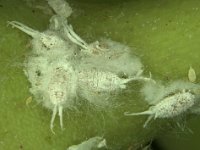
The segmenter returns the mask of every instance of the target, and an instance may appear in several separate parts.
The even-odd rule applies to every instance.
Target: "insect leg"
[[[53,130],[53,126],[55,125],[53,125],[57,112],[57,105],[55,105],[53,111],[52,118],[51,119],[50,128],[53,134],[55,134],[55,132]]]
[[[150,115],[146,121],[145,122],[143,126],[143,128],[146,128],[147,125],[151,120],[154,116],[155,115]]]
[[[127,116],[131,116],[144,115],[152,115],[154,113],[152,111],[148,110],[143,112],[133,113],[125,112],[124,115]]]
[[[58,112],[60,119],[60,124],[62,130],[63,128],[63,108],[64,107],[60,106],[57,108],[59,109]]]

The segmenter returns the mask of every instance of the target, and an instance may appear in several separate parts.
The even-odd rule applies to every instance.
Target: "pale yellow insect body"
[[[196,74],[194,69],[190,66],[188,73],[188,77],[189,81],[194,83],[196,80]]]

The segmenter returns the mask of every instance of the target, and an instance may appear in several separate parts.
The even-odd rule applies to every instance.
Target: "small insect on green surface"
[[[189,81],[194,83],[196,80],[196,74],[194,69],[190,66],[188,73],[188,77]]]
[[[127,116],[148,115],[149,115],[148,120],[144,123],[143,127],[145,128],[151,119],[162,118],[172,118],[178,116],[179,116],[185,113],[190,112],[190,109],[194,109],[195,105],[199,102],[197,98],[198,97],[198,93],[196,92],[200,89],[200,85],[194,84],[189,82],[181,81],[174,81],[167,86],[165,87],[156,83],[154,83],[146,84],[141,91],[144,95],[147,102],[152,105],[148,110],[143,112],[131,113],[125,112],[124,115]]]
[[[183,90],[183,91],[175,93],[175,94],[168,96],[160,101],[159,103],[154,106],[151,106],[147,111],[136,113],[129,113],[125,112],[124,115],[127,116],[147,115],[149,115],[148,119],[147,120],[144,124],[143,127],[145,128],[151,119],[162,118],[171,118],[179,115],[185,112],[192,107],[195,103],[195,96],[191,93],[188,91]]]

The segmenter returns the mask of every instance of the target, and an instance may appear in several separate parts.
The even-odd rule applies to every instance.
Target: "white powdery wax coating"
[[[70,103],[71,99],[75,97],[76,85],[76,81],[73,70],[71,68],[66,70],[65,68],[64,70],[62,65],[59,69],[59,67],[53,70],[50,80],[48,84],[48,88],[47,90],[49,94],[49,99],[53,105],[57,105],[70,106]],[[69,105],[66,105],[67,104]]]
[[[167,97],[161,101],[161,102],[154,106],[153,107],[151,111],[155,114],[155,117],[153,118],[168,118],[177,116],[181,114],[193,106],[195,102],[195,97],[192,93],[188,92],[180,92],[182,93],[178,93],[172,96]]]
[[[80,71],[78,75],[79,82],[80,84],[84,84],[88,87],[89,87],[94,90],[92,91],[101,92],[111,92],[118,89],[124,89],[126,88],[125,81],[127,79],[122,79],[120,78],[116,75],[110,72],[106,72],[95,70],[88,70],[86,71]]]
[[[32,52],[25,62],[25,73],[31,83],[30,92],[35,95],[42,104],[53,111],[50,127],[53,132],[53,124],[57,111],[60,118],[61,129],[63,126],[63,117],[62,119],[63,108],[73,108],[74,106],[75,99],[77,95],[85,99],[96,106],[107,106],[107,104],[113,105],[108,100],[108,98],[118,93],[120,89],[125,89],[128,82],[135,80],[149,81],[150,79],[142,76],[143,66],[141,63],[139,58],[130,55],[130,48],[120,43],[109,40],[103,40],[100,42],[95,42],[91,44],[87,44],[81,37],[74,32],[72,26],[68,24],[66,19],[73,11],[65,0],[46,0],[56,13],[50,20],[50,28],[43,32],[40,32],[29,27],[17,21],[12,21],[8,23],[32,37]]]
[[[134,55],[131,55],[131,50],[129,47],[118,42],[113,41],[108,39],[103,39],[98,42],[91,43],[89,51],[90,50],[82,59],[82,63],[80,64],[82,68],[94,68],[94,67],[98,69],[110,72],[117,74],[123,73],[129,77],[137,76],[138,75],[142,75],[140,74],[143,70],[143,66],[139,58]],[[81,51],[84,52],[84,50]]]
[[[48,4],[52,7],[57,14],[66,18],[70,16],[72,12],[72,9],[69,5],[65,0],[48,0]]]
[[[146,101],[151,105],[155,105],[162,101],[163,99],[167,97],[173,93],[177,93],[177,91],[189,90],[193,92],[198,91],[200,89],[200,85],[189,82],[184,81],[180,80],[175,81],[171,82],[166,86],[162,85],[157,82],[156,84],[155,84],[151,82],[146,83],[142,89],[141,88],[141,93],[142,93]]]
[[[108,99],[112,96],[113,99],[115,94],[116,96],[120,90],[127,88],[126,87],[126,83],[127,83],[135,79],[136,78],[131,78],[123,79],[125,78],[120,78],[115,74],[111,72],[106,71],[102,71],[94,69],[90,69],[92,70],[82,70],[77,73],[77,80],[79,91],[78,89],[80,96],[88,100],[91,104],[93,104],[98,107],[102,107],[113,106],[116,104],[113,105],[112,100]]]
[[[144,124],[143,127],[146,127],[148,123],[152,118],[156,119],[157,118],[171,118],[180,115],[185,112],[192,107],[195,103],[195,96],[189,91],[186,92],[184,89],[182,92],[176,93],[172,95],[168,95],[168,97],[166,97],[154,106],[151,106],[147,111],[135,113],[129,113],[125,112],[124,115],[128,116],[145,115],[150,115],[147,120]]]

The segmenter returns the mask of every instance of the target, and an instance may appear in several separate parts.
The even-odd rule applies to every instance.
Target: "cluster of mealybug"
[[[73,12],[66,2],[62,0],[48,0],[49,4],[57,14],[50,19],[50,25],[49,29],[43,32],[40,32],[22,24],[16,21],[9,22],[10,25],[19,29],[32,37],[32,52],[26,60],[25,63],[25,73],[31,84],[30,90],[44,106],[52,110],[53,112],[50,125],[51,130],[53,131],[53,125],[55,117],[58,111],[60,119],[60,125],[63,129],[63,108],[69,108],[74,106],[74,99],[79,96],[87,100],[91,103],[98,106],[103,106],[109,104],[108,99],[111,93],[117,92],[121,89],[125,89],[126,85],[125,84],[133,80],[141,80],[148,81],[152,79],[141,76],[143,67],[139,59],[135,56],[131,56],[129,47],[113,41],[112,40],[102,39],[99,43],[98,41],[88,44],[77,35],[73,30],[72,26],[67,23],[67,18]]]
[[[52,110],[53,112],[50,125],[51,130],[53,131],[53,125],[55,117],[58,111],[60,119],[60,125],[63,129],[63,108],[67,108],[74,107],[74,99],[79,96],[87,100],[91,103],[98,106],[105,106],[109,103],[108,99],[111,95],[111,93],[116,93],[121,89],[125,89],[127,83],[133,80],[152,81],[154,82],[147,82],[142,90],[146,100],[153,105],[147,111],[136,113],[125,113],[126,116],[139,115],[150,115],[144,125],[145,128],[152,118],[169,118],[177,116],[189,110],[191,110],[196,102],[196,95],[194,91],[200,88],[200,87],[192,83],[180,82],[175,82],[166,87],[158,84],[150,78],[142,77],[143,67],[139,58],[130,55],[130,49],[126,46],[108,39],[104,39],[88,44],[74,32],[72,26],[68,24],[67,19],[72,13],[71,7],[63,0],[48,0],[49,4],[57,14],[51,17],[49,29],[43,32],[36,31],[16,21],[9,22],[10,25],[19,29],[32,37],[32,52],[25,62],[25,73],[31,83],[30,91],[34,95],[42,102],[44,106]],[[194,69],[190,68],[188,75],[190,81],[195,83],[196,77]]]

